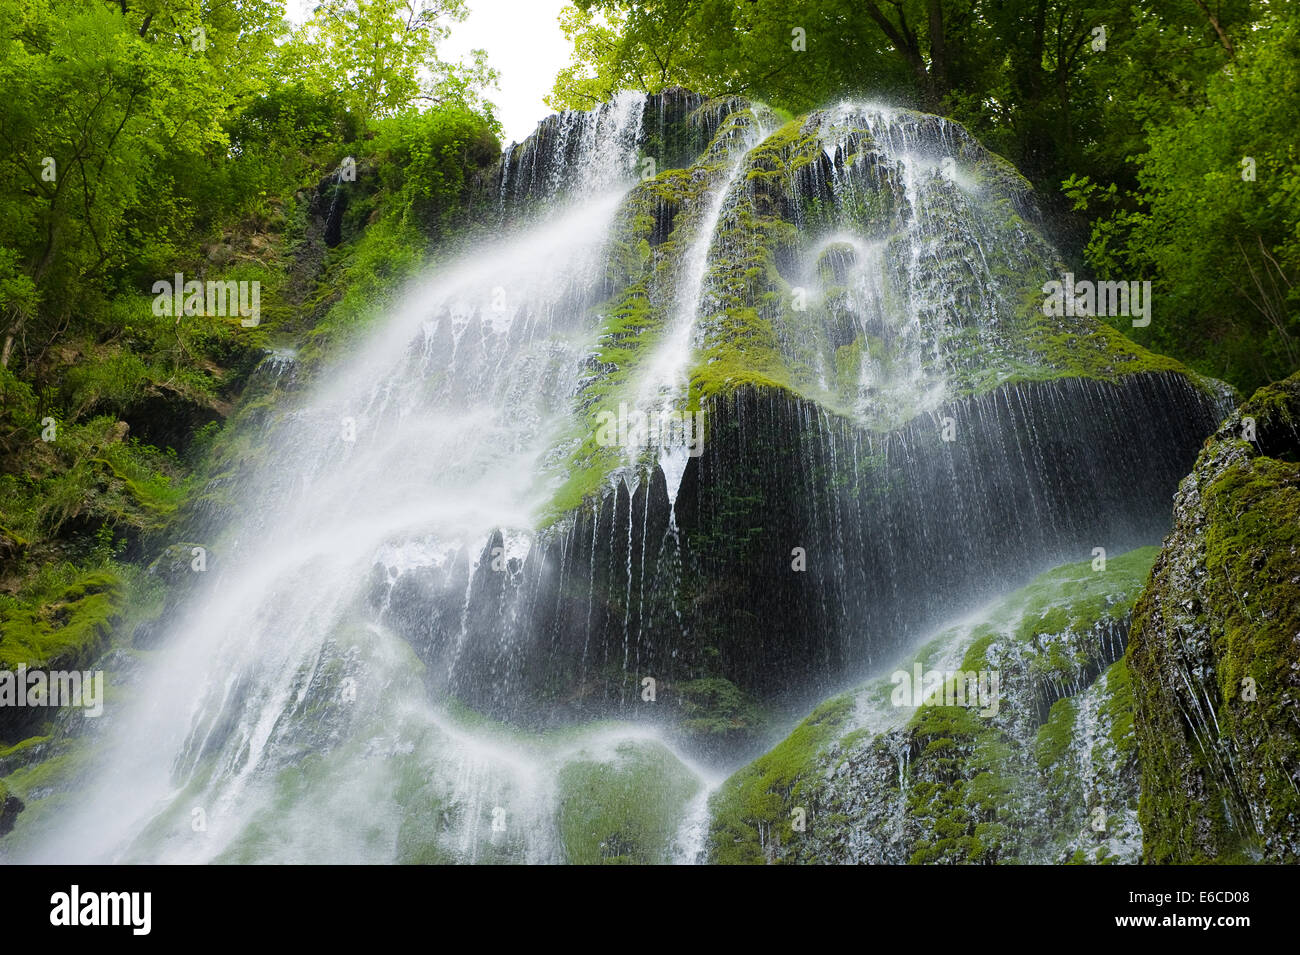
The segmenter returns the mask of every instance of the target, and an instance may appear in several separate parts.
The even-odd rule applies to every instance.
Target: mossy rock
[[[1257,391],[1207,442],[1191,475],[1181,485],[1174,505],[1174,526],[1136,610],[1129,653],[1136,704],[1135,728],[1142,757],[1142,823],[1146,836],[1146,862],[1300,861],[1300,739],[1294,720],[1300,662],[1300,376]]]
[[[14,827],[17,816],[25,807],[23,801],[9,792],[3,780],[0,780],[0,837],[7,835]]]
[[[687,802],[698,792],[701,783],[661,744],[648,742],[621,743],[612,761],[582,758],[570,762],[561,769],[557,778],[558,801],[557,822],[567,861],[572,864],[663,864],[671,861],[674,837],[681,822]]]
[[[86,661],[106,643],[120,614],[121,579],[111,572],[95,571],[83,575],[67,586],[57,598],[39,607],[17,607],[0,610],[0,668],[13,669],[19,666],[68,669]]]
[[[1078,379],[1116,384],[1139,376],[1184,375],[1212,404],[1224,400],[1223,387],[1137,345],[1114,326],[1094,317],[1044,315],[1042,285],[1066,269],[1038,220],[1032,189],[1008,162],[989,152],[965,131],[942,118],[905,110],[880,112],[851,105],[813,112],[783,123],[765,107],[732,98],[702,104],[696,112],[720,115],[712,140],[688,167],[665,169],[631,189],[616,217],[604,283],[608,298],[593,309],[598,335],[575,401],[573,425],[555,444],[550,498],[538,517],[548,527],[605,495],[620,473],[645,472],[655,463],[596,443],[597,416],[635,403],[639,384],[678,315],[684,256],[697,236],[710,195],[732,175],[709,246],[678,410],[696,412],[743,391],[784,394],[873,435],[895,432],[942,406],[1022,384]],[[853,269],[868,269],[880,287],[870,302],[850,303]],[[959,164],[955,179],[928,169],[942,158]],[[898,136],[920,152],[903,160]],[[917,286],[941,288],[942,297],[913,293]],[[924,222],[914,206],[925,195]]]
[[[1136,853],[1137,775],[1130,686],[1122,656],[1131,610],[1158,550],[1150,546],[1112,557],[1101,571],[1090,561],[1056,567],[993,605],[979,621],[940,632],[899,669],[909,675],[914,667],[999,672],[998,706],[952,706],[935,700],[914,708],[894,706],[894,681],[881,678],[823,704],[780,744],[729,778],[711,800],[710,861],[743,864],[772,862],[975,863],[1132,861]],[[1107,811],[1107,828],[1096,832],[1088,826],[1098,805]],[[803,809],[802,829],[795,828],[796,810]],[[1071,651],[1046,662],[1063,645]]]
[[[710,801],[710,861],[717,864],[759,864],[774,860],[778,847],[789,844],[815,814],[821,771],[818,760],[823,747],[835,737],[853,710],[853,698],[847,695],[824,702],[777,746],[728,779]],[[795,810],[803,810],[802,819]]]

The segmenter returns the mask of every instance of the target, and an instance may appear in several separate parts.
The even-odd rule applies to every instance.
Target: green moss
[[[1077,708],[1074,700],[1070,698],[1062,698],[1052,705],[1048,721],[1038,728],[1034,746],[1034,757],[1041,771],[1049,774],[1063,766],[1065,757],[1073,741]]]
[[[1077,329],[1058,330],[1045,315],[1030,328],[1033,354],[1042,360],[1044,371],[1072,377],[1090,378],[1114,382],[1123,376],[1138,373],[1177,372],[1187,374],[1188,370],[1175,360],[1146,350],[1112,327],[1103,323],[1092,323]]]
[[[53,756],[18,768],[5,778],[5,782],[11,791],[28,803],[24,823],[30,823],[41,803],[72,785],[79,772],[86,766],[87,754],[84,747],[65,747]]]
[[[836,395],[843,406],[849,406],[855,398],[861,367],[865,338],[859,336],[851,344],[840,346],[835,353]]]
[[[1248,677],[1271,688],[1287,685],[1292,656],[1291,645],[1300,629],[1300,588],[1294,584],[1300,543],[1300,469],[1288,462],[1261,457],[1229,467],[1210,484],[1203,496],[1210,528],[1205,538],[1204,565],[1222,600],[1223,630],[1217,642],[1220,702],[1227,704],[1239,697],[1243,679]]]
[[[106,571],[96,571],[81,576],[52,601],[38,607],[18,606],[0,609],[0,668],[13,669],[21,665],[32,667],[71,668],[86,660],[108,640],[120,611],[122,587],[120,577]]]
[[[26,751],[51,740],[49,736],[34,736],[20,741],[10,746],[0,746],[0,760],[6,760],[19,757]]]
[[[1033,706],[1035,681],[1048,672],[1057,674],[1066,693],[1088,690],[1094,676],[1104,680],[1103,714],[1120,755],[1133,753],[1132,703],[1123,661],[1103,671],[1099,626],[1122,628],[1159,548],[1146,547],[1108,558],[1105,571],[1094,571],[1091,559],[1055,568],[989,607],[980,623],[941,632],[899,666],[908,673],[915,662],[930,670],[956,651],[962,651],[960,670],[1000,672],[999,708],[985,715],[980,707],[926,705],[909,712],[902,728],[885,730],[846,725],[856,706],[888,712],[894,683],[883,678],[825,704],[778,746],[731,777],[712,800],[711,859],[720,862],[753,863],[791,858],[808,861],[824,851],[841,852],[845,826],[866,826],[883,839],[894,840],[899,826],[910,834],[905,856],[913,863],[1003,863],[1042,858],[1050,847],[1077,838],[1072,748],[1076,742],[1078,699],[1066,696],[1040,717]],[[905,753],[897,778],[888,773],[852,784],[866,789],[870,812],[864,816],[847,816],[838,772],[895,763]],[[795,806],[806,808],[809,830],[795,834],[788,814]],[[1026,807],[1045,800],[1053,806],[1047,826]],[[853,789],[853,812],[862,813],[862,789]],[[904,804],[906,823],[898,823],[894,807]],[[807,846],[790,841],[813,837]]]
[[[1078,378],[1117,384],[1137,374],[1179,374],[1204,394],[1217,400],[1216,386],[1176,360],[1145,349],[1106,321],[1084,316],[1050,316],[1043,314],[1041,281],[1064,271],[1051,249],[1035,236],[1031,261],[1016,263],[1015,270],[1000,277],[1008,289],[1019,289],[1006,295],[1014,304],[999,319],[995,347],[990,350],[989,337],[973,327],[952,332],[945,342],[943,359],[950,397],[979,396],[1000,387],[1023,383]],[[1011,233],[1035,235],[1011,223]],[[1015,246],[1009,233],[1006,247]]]
[[[1125,659],[1121,658],[1110,667],[1105,676],[1106,693],[1102,711],[1110,732],[1111,742],[1121,758],[1129,758],[1137,755],[1137,742],[1134,730],[1134,705],[1130,674]]]
[[[922,778],[908,790],[907,813],[920,825],[922,833],[909,859],[912,864],[995,863],[1003,860],[1004,847],[1008,841],[1016,781],[1007,769],[1012,742],[999,726],[978,716],[972,708],[928,706],[919,708],[909,728],[913,749],[919,749],[912,772]]]
[[[817,159],[821,154],[821,147],[816,137],[803,133],[803,117],[788,122],[770,135],[750,153],[750,161],[746,176],[748,180],[773,181],[783,186],[789,182],[792,173]]]
[[[976,638],[967,651],[962,660],[962,669],[980,671],[988,668],[988,652],[993,643],[999,638],[1000,634],[993,632],[987,632],[989,628],[985,627],[986,632]]]
[[[1042,634],[1055,634],[1070,630],[1078,632],[1086,631],[1106,616],[1121,617],[1130,610],[1159,552],[1159,547],[1149,546],[1108,557],[1104,570],[1094,570],[1092,560],[1064,565],[1039,576],[1016,595],[1015,604],[1022,617],[1015,633],[1022,643]]]
[[[557,822],[568,863],[575,864],[661,864],[671,861],[672,843],[688,800],[698,792],[700,783],[666,748],[656,743],[627,743],[621,744],[613,761],[583,760],[571,762],[560,771],[557,782],[559,803]]]
[[[1266,857],[1283,862],[1300,858],[1293,820],[1300,818],[1300,797],[1286,767],[1300,766],[1300,745],[1290,713],[1291,688],[1300,657],[1295,637],[1300,630],[1300,382],[1300,374],[1259,391],[1206,443],[1190,480],[1180,490],[1175,530],[1136,610],[1129,656],[1137,714],[1135,730],[1143,754],[1141,816],[1146,839],[1145,856],[1149,862],[1199,862]],[[1201,700],[1189,710],[1182,671],[1204,674],[1196,685]],[[1256,441],[1247,441],[1246,417],[1254,420]],[[1224,772],[1225,760],[1244,771]]]
[[[792,809],[803,808],[806,813],[806,826],[811,829],[815,824],[814,804],[820,780],[819,757],[853,710],[853,695],[844,695],[825,702],[796,727],[790,735],[773,749],[728,779],[711,798],[710,861],[717,864],[758,864],[768,861],[764,851],[769,844],[785,844],[796,837]]]

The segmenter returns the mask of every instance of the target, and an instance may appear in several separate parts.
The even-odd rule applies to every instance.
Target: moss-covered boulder
[[[97,649],[97,642],[105,637],[115,616],[120,588],[120,580],[108,571],[86,573],[61,590],[58,596],[37,611],[10,609],[0,611],[0,665],[10,669],[19,665],[60,667],[76,665]]]
[[[1046,315],[1043,286],[1068,271],[1041,225],[1033,191],[1009,162],[987,150],[958,125],[928,114],[848,103],[784,122],[763,105],[731,97],[701,102],[677,119],[677,140],[707,143],[689,163],[666,165],[628,192],[615,219],[605,285],[610,297],[594,309],[599,335],[577,398],[574,429],[565,437],[561,485],[544,519],[557,519],[584,497],[604,495],[609,473],[637,462],[597,441],[596,417],[679,388],[674,400],[689,410],[744,389],[776,390],[792,400],[804,399],[871,432],[892,431],[949,403],[1018,383],[1080,378],[1113,385],[1137,374],[1178,374],[1212,398],[1221,387],[1130,341],[1113,325],[1087,314]],[[523,151],[544,156],[553,117]],[[678,337],[687,346],[676,369],[663,356]],[[645,135],[640,148],[652,157],[657,134]],[[639,463],[654,467],[652,453]]]
[[[1110,559],[1062,566],[934,638],[891,673],[822,704],[782,742],[728,779],[712,797],[708,856],[715,863],[1043,863],[1136,861],[1141,843],[1137,817],[1137,760],[1129,682],[1123,656],[1131,609],[1157,551],[1152,546]]]
[[[1148,862],[1300,861],[1300,567],[1300,374],[1260,390],[1220,427],[1203,449],[1192,473],[1181,485],[1174,506],[1174,525],[1136,610],[1129,653],[1136,706],[1136,732],[1142,752],[1141,820],[1146,836],[1144,856]]]
[[[700,783],[671,752],[658,743],[630,741],[619,745],[612,760],[576,759],[566,763],[557,776],[557,823],[566,859],[570,864],[663,864],[673,860],[676,837],[688,802],[700,788]]]

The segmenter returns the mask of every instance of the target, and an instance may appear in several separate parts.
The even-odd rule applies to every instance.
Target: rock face
[[[1168,498],[1226,407],[1217,386],[1139,348],[1096,318],[1044,315],[1041,287],[1063,269],[1042,231],[1029,185],[960,127],[935,116],[849,104],[784,123],[739,97],[710,101],[674,90],[642,102],[623,98],[595,112],[554,117],[502,159],[502,218],[547,196],[599,191],[623,173],[590,149],[603,135],[624,154],[656,160],[617,208],[598,299],[586,305],[597,333],[571,400],[570,423],[547,458],[550,501],[536,528],[505,528],[481,545],[415,569],[376,565],[371,603],[428,665],[434,688],[509,721],[540,722],[643,711],[639,681],[651,676],[659,685],[658,711],[720,746],[754,734],[757,705],[835,687],[895,654],[988,585],[991,567],[1009,583],[1102,546],[1115,553],[1158,540],[1168,527]],[[702,416],[702,454],[660,439],[623,447],[600,438],[601,423],[625,414]],[[492,356],[506,345],[483,341],[472,352]]]
[[[1300,374],[1258,392],[1222,425],[1203,449],[1190,476],[1182,482],[1175,501],[1174,527],[1154,568],[1149,587],[1137,605],[1129,655],[1136,705],[1136,732],[1142,755],[1141,821],[1145,833],[1144,860],[1154,862],[1248,861],[1296,862],[1300,856]]]
[[[891,674],[823,703],[781,743],[727,780],[712,799],[707,856],[714,863],[1001,863],[1136,862],[1142,842],[1137,819],[1138,776],[1129,679],[1123,653],[1132,605],[1157,550],[1150,546],[1107,561],[1067,565],[1037,577],[1030,585],[939,634]],[[941,676],[939,696],[926,691],[924,706],[908,691],[917,669]]]
[[[24,808],[23,801],[9,793],[3,781],[0,779],[0,836],[6,835],[13,829],[17,816]]]
[[[1146,548],[1110,561],[1105,571],[1089,574],[1087,564],[1055,570],[971,622],[944,632],[902,666],[999,672],[1002,695],[996,714],[954,706],[888,707],[889,685],[882,679],[822,704],[784,741],[729,779],[712,799],[708,856],[714,862],[1295,862],[1300,851],[1300,738],[1295,714],[1300,683],[1300,386],[1299,375],[1258,392],[1214,432],[1175,498],[1173,530],[1160,550]]]

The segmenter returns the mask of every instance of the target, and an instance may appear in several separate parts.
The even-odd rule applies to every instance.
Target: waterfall
[[[23,846],[38,861],[574,861],[585,833],[618,829],[580,794],[657,781],[635,810],[644,844],[602,837],[600,856],[695,862],[707,830],[709,791],[759,742],[745,713],[794,706],[879,665],[940,620],[1051,563],[1157,540],[1168,518],[1168,498],[1219,410],[1198,382],[1164,368],[1137,375],[1054,368],[1017,329],[1025,298],[1057,264],[1022,181],[957,126],[918,114],[848,103],[785,125],[762,106],[671,91],[654,98],[625,94],[591,112],[558,114],[504,153],[494,198],[499,237],[413,283],[360,347],[303,385],[255,435],[237,494],[243,510],[206,540],[213,567],[97,737],[94,768]],[[708,442],[697,456],[675,435],[608,449],[591,441],[591,415],[623,405],[635,414],[703,414]],[[1052,329],[1088,341],[1091,325]]]
[[[252,831],[286,786],[328,785],[337,830],[323,858],[390,859],[402,842],[402,791],[412,775],[425,775],[427,808],[445,801],[447,844],[463,861],[480,861],[489,850],[532,860],[559,858],[545,800],[546,763],[518,741],[492,742],[489,733],[466,732],[428,702],[409,648],[367,610],[373,570],[381,586],[417,569],[435,574],[457,568],[492,574],[478,559],[489,539],[502,540],[501,565],[516,567],[527,557],[540,457],[565,411],[591,334],[581,321],[600,274],[605,237],[632,168],[617,153],[633,149],[643,98],[623,97],[606,110],[561,118],[557,132],[572,161],[548,170],[534,157],[524,161],[546,188],[569,199],[545,222],[442,268],[406,293],[405,304],[362,349],[334,369],[259,439],[260,465],[238,491],[246,512],[210,546],[214,566],[205,589],[175,626],[116,729],[92,790],[37,852],[43,858],[183,861],[308,858],[308,830],[266,840]],[[459,641],[478,639],[467,604],[491,588],[464,586]],[[377,770],[357,774],[354,758]]]

